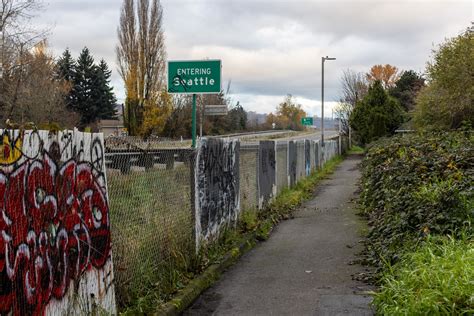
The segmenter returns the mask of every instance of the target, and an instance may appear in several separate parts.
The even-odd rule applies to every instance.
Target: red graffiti
[[[47,153],[42,159],[28,160],[8,174],[0,172],[0,313],[8,313],[12,311],[14,315],[43,315],[50,298],[62,299],[72,284],[77,287],[82,274],[91,267],[100,268],[106,263],[110,252],[110,236],[108,206],[105,194],[90,163],[70,160],[59,168]]]

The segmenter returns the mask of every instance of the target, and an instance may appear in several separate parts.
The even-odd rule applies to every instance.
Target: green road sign
[[[311,125],[309,126],[313,125],[313,118],[311,117],[305,117],[301,119],[301,120],[302,125]]]
[[[200,61],[168,61],[168,93],[200,94],[212,94],[221,92],[221,60],[202,60]]]

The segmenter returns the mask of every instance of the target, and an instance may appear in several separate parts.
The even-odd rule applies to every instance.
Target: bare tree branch
[[[341,79],[342,91],[342,95],[339,103],[335,110],[337,116],[340,120],[342,125],[342,130],[346,135],[349,131],[349,118],[358,101],[359,101],[367,94],[368,88],[368,83],[364,74],[355,72],[350,69],[348,69],[343,72]]]

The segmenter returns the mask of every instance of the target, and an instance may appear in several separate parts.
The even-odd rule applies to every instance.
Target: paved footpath
[[[369,307],[370,297],[362,294],[371,288],[361,282],[353,280],[351,276],[364,271],[362,266],[350,264],[362,248],[360,234],[364,227],[362,220],[357,216],[353,200],[356,196],[357,184],[360,174],[357,166],[360,161],[360,156],[349,156],[338,168],[335,173],[318,185],[313,199],[305,203],[295,214],[295,218],[281,223],[277,227],[268,241],[261,243],[251,251],[242,257],[238,263],[229,269],[215,286],[208,289],[183,315],[373,315]]]

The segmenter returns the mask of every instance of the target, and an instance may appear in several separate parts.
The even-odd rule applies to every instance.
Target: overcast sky
[[[209,58],[222,60],[224,82],[232,81],[231,88],[233,101],[239,101],[246,109],[263,113],[273,111],[286,94],[292,94],[310,115],[321,115],[321,56],[337,57],[335,61],[325,62],[325,116],[331,116],[331,107],[340,96],[340,78],[344,68],[367,72],[373,64],[392,64],[403,70],[411,69],[422,72],[433,48],[448,37],[456,36],[470,25],[474,15],[473,0],[461,1],[368,0],[362,1],[272,0],[162,0],[164,12],[164,26],[168,59],[196,59]],[[115,50],[117,39],[116,33],[122,0],[44,0],[44,9],[32,22],[40,28],[50,28],[49,43],[54,54],[60,55],[67,46],[76,58],[82,47],[87,46],[97,59],[105,58],[113,72],[113,85],[120,102],[124,97],[123,83],[117,73]]]

